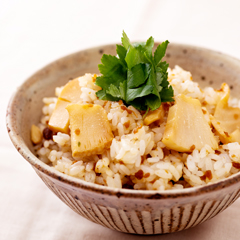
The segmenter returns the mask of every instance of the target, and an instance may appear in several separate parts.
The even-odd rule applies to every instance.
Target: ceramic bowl
[[[128,233],[141,234],[158,234],[174,232],[189,228],[208,220],[221,212],[233,203],[240,196],[240,172],[224,180],[204,186],[180,190],[152,191],[120,189],[115,189],[86,182],[63,174],[40,161],[33,153],[33,148],[30,138],[30,125],[38,123],[40,118],[43,98],[53,96],[55,87],[65,84],[68,80],[87,73],[98,73],[98,67],[102,54],[115,54],[115,45],[106,45],[75,53],[60,59],[46,66],[24,82],[17,90],[10,101],[7,112],[7,128],[11,139],[17,150],[32,166],[38,175],[48,187],[65,203],[76,212],[89,220],[109,228]],[[176,64],[193,73],[194,80],[199,82],[202,87],[208,85],[219,88],[222,82],[226,82],[230,85],[233,95],[237,96],[240,86],[240,61],[220,53],[206,49],[186,45],[170,44],[165,58],[172,68]]]

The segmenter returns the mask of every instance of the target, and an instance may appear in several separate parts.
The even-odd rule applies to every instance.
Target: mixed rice
[[[218,150],[213,150],[209,145],[205,145],[201,150],[194,149],[189,153],[180,152],[166,148],[162,141],[167,119],[167,110],[162,122],[153,123],[148,126],[143,124],[143,117],[144,113],[137,110],[131,106],[126,107],[121,101],[115,102],[99,100],[95,94],[100,88],[94,84],[97,75],[86,74],[79,78],[81,103],[85,103],[101,105],[106,111],[108,120],[114,137],[111,144],[110,148],[105,150],[102,154],[94,154],[86,159],[76,158],[72,157],[71,144],[71,138],[70,134],[59,132],[52,132],[48,127],[48,123],[57,101],[57,97],[47,98],[43,98],[44,106],[42,110],[43,114],[38,127],[43,134],[42,141],[35,145],[36,154],[42,161],[63,173],[90,182],[115,188],[121,188],[151,190],[179,189],[211,183],[227,177],[239,171],[240,167],[240,146],[238,142],[234,142],[225,144],[221,143],[217,134],[213,131],[218,144]],[[204,115],[209,123],[209,114],[213,114],[219,99],[219,91],[215,90],[211,87],[200,89],[198,83],[193,81],[190,72],[184,70],[178,66],[173,69],[168,69],[168,80],[174,90],[174,95],[182,94],[197,99],[201,102],[203,111],[209,113]],[[229,99],[229,105],[235,107],[240,107],[240,101],[237,99]],[[168,109],[173,103],[163,103],[164,108]],[[56,88],[56,97],[60,94],[62,87]]]

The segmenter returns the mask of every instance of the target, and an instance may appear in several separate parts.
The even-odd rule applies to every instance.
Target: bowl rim
[[[104,48],[116,46],[117,45],[112,43],[110,44],[102,45],[78,51],[60,58],[46,65],[24,81],[17,89],[10,99],[7,107],[6,120],[6,125],[9,136],[14,146],[25,159],[36,169],[51,178],[68,185],[88,191],[108,195],[116,195],[118,198],[121,197],[145,199],[173,199],[183,197],[195,196],[201,194],[207,194],[208,192],[217,191],[231,186],[240,182],[240,172],[234,174],[224,179],[219,180],[216,182],[201,186],[187,188],[183,189],[161,190],[142,190],[122,189],[118,189],[106,186],[102,186],[97,184],[88,182],[65,174],[58,171],[52,167],[46,164],[36,157],[27,146],[15,127],[17,121],[13,114],[17,109],[15,104],[21,96],[21,92],[24,88],[26,84],[31,82],[35,75],[52,66],[57,62],[63,62],[72,57],[86,51],[90,51],[94,52]],[[172,46],[179,47],[189,49],[189,48],[197,50],[203,51],[223,57],[229,61],[233,61],[240,65],[240,60],[226,54],[206,48],[187,44],[171,43]]]

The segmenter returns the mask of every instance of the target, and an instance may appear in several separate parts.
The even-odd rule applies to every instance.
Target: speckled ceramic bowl
[[[33,167],[36,172],[46,185],[64,202],[76,212],[93,222],[98,223],[109,228],[128,233],[143,234],[160,234],[178,231],[192,227],[213,217],[231,205],[240,196],[240,173],[219,182],[205,186],[180,190],[156,191],[120,190],[96,185],[63,174],[43,163],[33,153],[33,148],[30,139],[30,126],[40,120],[43,97],[53,96],[55,87],[63,85],[70,79],[82,75],[87,72],[98,73],[98,64],[103,53],[115,54],[115,45],[107,45],[78,52],[57,60],[36,73],[20,86],[10,101],[7,112],[7,127],[11,140],[19,152]],[[192,72],[194,80],[199,82],[203,86],[210,85],[220,88],[220,84],[226,80],[231,87],[232,94],[236,96],[240,88],[240,61],[220,53],[196,47],[176,44],[170,44],[167,51],[166,59],[172,67],[176,64]]]

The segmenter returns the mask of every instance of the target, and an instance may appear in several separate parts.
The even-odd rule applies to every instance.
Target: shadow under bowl
[[[115,45],[106,45],[81,51],[62,58],[48,65],[26,80],[17,90],[11,99],[7,111],[7,127],[11,140],[18,151],[32,166],[38,175],[49,188],[65,203],[76,212],[89,220],[109,228],[128,233],[141,234],[158,234],[174,232],[192,227],[209,219],[221,212],[234,202],[240,196],[240,172],[228,178],[212,184],[180,190],[153,191],[143,190],[114,189],[83,181],[59,172],[41,161],[35,156],[30,138],[30,128],[32,124],[37,124],[41,116],[42,102],[43,97],[54,96],[55,87],[64,85],[70,79],[89,73],[98,73],[98,66],[103,53],[116,55]],[[165,58],[171,67],[178,65],[192,73],[194,81],[198,81],[201,87],[208,86],[219,88],[222,82],[227,82],[232,90],[232,95],[237,97],[240,86],[240,61],[229,56],[210,50],[187,45],[175,44],[170,44]]]

